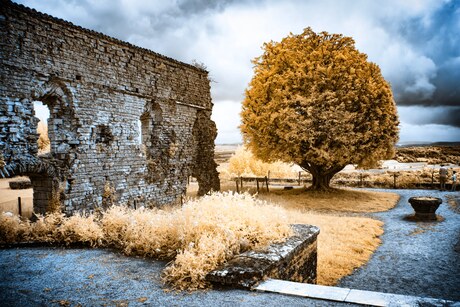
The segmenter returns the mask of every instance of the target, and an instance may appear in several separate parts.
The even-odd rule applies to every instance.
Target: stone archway
[[[26,167],[21,173],[28,176],[31,182],[33,190],[33,210],[35,213],[44,214],[47,212],[59,210],[61,205],[60,202],[59,179],[59,170],[56,169],[51,165],[44,161],[38,159],[31,163],[29,162]]]
[[[51,154],[60,159],[66,159],[61,155],[69,153],[69,152],[72,147],[79,144],[77,137],[78,120],[75,116],[75,103],[72,98],[72,94],[67,88],[64,82],[53,78],[50,82],[37,87],[32,93],[32,99],[36,101],[40,101],[49,108],[50,114],[48,121],[48,133],[50,141],[50,148]]]
[[[33,189],[33,206],[34,212],[42,214],[50,211],[60,210],[62,205],[61,192],[59,188],[61,182],[65,182],[69,169],[73,163],[74,156],[71,154],[75,146],[79,144],[77,136],[78,121],[74,114],[74,103],[71,93],[64,82],[53,78],[50,82],[37,86],[31,95],[31,100],[41,102],[49,108],[50,114],[47,122],[48,126],[48,134],[50,142],[50,152],[37,156],[36,154],[31,157],[24,157],[21,162],[23,169],[19,168],[21,174],[29,176]],[[36,126],[39,121],[35,118],[31,122]]]

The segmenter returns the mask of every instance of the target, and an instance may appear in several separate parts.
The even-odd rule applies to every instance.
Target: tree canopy
[[[242,121],[241,129],[246,145],[251,149],[255,156],[265,161],[275,161],[294,162],[313,175],[313,189],[328,189],[331,177],[348,164],[357,164],[362,167],[373,167],[379,160],[391,158],[394,154],[394,146],[398,138],[398,118],[395,104],[390,86],[384,79],[378,66],[368,61],[367,56],[356,49],[352,38],[326,32],[316,33],[307,27],[300,35],[290,34],[279,42],[270,42],[263,45],[263,54],[253,60],[254,68],[254,75],[246,91],[241,115]]]

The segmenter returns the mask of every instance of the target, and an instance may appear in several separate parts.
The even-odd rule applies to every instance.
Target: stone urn
[[[436,215],[435,213],[442,201],[440,198],[433,197],[427,196],[420,197],[411,197],[408,201],[411,205],[415,211],[415,218],[419,220],[436,220]]]

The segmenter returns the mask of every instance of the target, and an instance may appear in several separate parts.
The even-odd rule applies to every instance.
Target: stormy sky
[[[241,143],[238,127],[240,121],[239,114],[244,92],[253,74],[251,60],[262,53],[262,44],[271,40],[278,41],[290,33],[299,33],[309,25],[316,32],[325,31],[353,37],[359,50],[369,55],[369,60],[379,65],[386,80],[390,82],[398,108],[401,124],[400,143],[452,141],[460,141],[460,0],[384,0],[380,1],[364,0],[283,1],[273,0],[170,0],[21,0],[17,2],[55,16],[188,63],[194,60],[205,64],[213,81],[211,85],[214,105],[213,118],[217,123],[219,134],[216,143]]]

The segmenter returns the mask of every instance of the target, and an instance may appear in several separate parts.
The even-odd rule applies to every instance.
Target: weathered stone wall
[[[34,210],[43,212],[52,193],[60,193],[66,213],[101,206],[108,191],[113,190],[118,203],[164,205],[177,201],[185,193],[187,177],[193,175],[198,178],[201,193],[220,189],[213,158],[216,129],[210,118],[212,107],[209,82],[206,71],[115,39],[32,10],[5,0],[0,0],[0,148],[6,165],[1,171],[3,175],[24,174],[30,176],[34,189]],[[38,156],[36,127],[38,122],[32,106],[37,99],[50,108],[48,124],[52,152],[43,156]]]
[[[299,282],[316,284],[317,276],[317,238],[319,234],[319,228],[311,225],[295,224],[293,227],[295,234],[285,242],[272,244],[265,251],[249,251],[238,255],[217,269],[210,272],[205,278],[209,281],[215,283],[238,286],[246,288],[252,288],[263,280],[269,278],[280,279]]]

